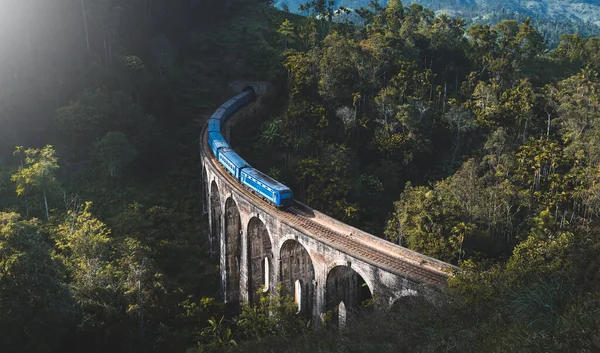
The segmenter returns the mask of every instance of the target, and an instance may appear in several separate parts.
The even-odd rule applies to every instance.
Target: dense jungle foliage
[[[260,50],[265,42],[260,28],[278,26],[284,16],[257,1],[77,0],[29,0],[25,1],[0,1],[0,352],[182,352],[206,339],[201,334],[211,317],[221,318],[225,309],[218,300],[218,261],[211,259],[206,245],[207,223],[203,214],[198,155],[198,137],[206,115],[232,95],[225,85],[231,78],[269,79],[269,70],[278,55]]]
[[[556,49],[550,50],[530,21],[505,20],[493,25],[464,26],[462,19],[437,16],[419,5],[404,6],[398,1],[390,1],[386,8],[375,6],[360,13],[367,23],[364,27],[307,20],[300,23],[284,21],[278,30],[283,40],[288,98],[282,114],[272,114],[239,146],[250,160],[291,185],[297,197],[312,206],[407,247],[461,266],[461,271],[450,280],[447,303],[366,320],[333,342],[323,335],[302,337],[290,351],[592,351],[600,347],[598,328],[600,322],[598,217],[600,209],[600,80],[600,39],[564,34]],[[315,18],[331,18],[332,11],[325,1],[311,1],[306,9]],[[264,350],[279,350],[268,341]]]
[[[435,15],[419,5],[405,7],[399,2],[360,11],[365,27],[332,22],[325,1],[312,1],[306,8],[312,15],[304,19],[269,8],[271,1],[61,0],[0,1],[0,98],[0,352],[77,352],[292,351],[304,352],[491,351],[592,351],[600,349],[600,323],[598,214],[600,205],[599,39],[566,34],[552,51],[528,19],[467,27],[462,19]],[[231,95],[226,83],[234,79],[269,81],[274,85],[258,107],[258,114],[233,131],[233,146],[253,164],[290,185],[300,200],[343,220],[421,252],[462,266],[450,281],[446,300],[434,303],[406,299],[390,312],[357,313],[344,331],[319,330],[295,314],[294,303],[284,294],[263,298],[257,307],[244,306],[234,318],[218,300],[218,261],[209,257],[196,141],[207,114]]]

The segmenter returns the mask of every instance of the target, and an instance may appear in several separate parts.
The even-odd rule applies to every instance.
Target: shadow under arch
[[[282,289],[293,296],[295,301],[299,308],[299,312],[309,318],[313,315],[314,302],[315,298],[315,273],[312,260],[306,248],[296,240],[287,240],[282,244],[280,252],[280,281],[282,285]]]
[[[220,193],[215,181],[212,181],[211,185],[210,200],[210,207],[211,227],[210,232],[209,245],[211,253],[211,257],[215,256],[220,257],[220,241],[221,225],[222,213],[220,201]]]
[[[371,291],[362,276],[350,267],[341,265],[335,267],[329,271],[326,283],[326,311],[330,311],[332,315],[330,323],[335,326],[339,326],[341,323],[345,325],[346,315],[355,311],[365,304],[369,300],[373,299]],[[339,308],[344,308],[342,313]]]
[[[225,252],[225,274],[226,278],[224,284],[225,302],[235,305],[239,304],[240,299],[241,249],[241,244],[242,228],[240,214],[237,204],[232,197],[228,197],[225,203],[225,230],[224,234]]]
[[[262,288],[264,292],[268,291],[274,282],[273,267],[273,255],[272,246],[268,231],[264,223],[258,217],[254,217],[249,221],[247,230],[248,250],[248,297],[251,304],[255,305],[260,301],[260,296],[257,292]]]

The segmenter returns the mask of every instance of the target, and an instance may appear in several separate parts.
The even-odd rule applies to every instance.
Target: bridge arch
[[[221,224],[222,214],[220,196],[219,189],[214,179],[211,184],[210,197],[210,219],[211,221],[209,245],[210,246],[211,256],[215,255],[220,256],[220,246]]]
[[[332,268],[328,273],[326,283],[326,311],[330,311],[332,315],[330,323],[336,326],[345,325],[346,316],[346,312],[351,312],[357,309],[368,300],[373,299],[372,291],[362,276],[349,266],[344,265],[340,265]]]
[[[247,229],[248,251],[248,289],[249,303],[256,304],[260,301],[260,296],[258,292],[262,288],[263,293],[269,291],[271,284],[275,283],[273,271],[273,257],[272,244],[270,236],[266,226],[261,219],[257,217],[252,217],[249,222]]]
[[[226,278],[224,283],[225,301],[229,303],[239,303],[240,299],[241,252],[242,243],[242,227],[239,209],[234,199],[230,195],[225,202],[225,229],[224,233],[225,253],[225,274]]]
[[[299,308],[299,312],[309,317],[313,315],[313,311],[315,298],[315,272],[312,259],[304,246],[294,239],[288,239],[282,245],[280,251],[280,281],[284,290],[293,296],[295,301]]]

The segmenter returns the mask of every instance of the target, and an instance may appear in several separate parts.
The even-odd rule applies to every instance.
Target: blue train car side
[[[223,104],[220,108],[225,109],[226,114],[222,117],[221,123],[223,123],[225,119],[235,111],[239,106],[239,101],[236,97],[238,96],[235,97],[230,99]]]
[[[254,96],[252,90],[247,90],[232,98],[223,104],[220,108],[225,109],[226,116],[220,121],[222,122],[230,115],[235,111],[241,106],[249,102]]]
[[[226,113],[226,110],[220,107],[213,113],[209,119],[215,119],[221,121],[223,121],[225,117]]]
[[[211,118],[208,122],[208,132],[215,132],[220,133],[220,128],[221,124],[219,120]]]
[[[254,99],[254,91],[252,90],[247,90],[245,91],[239,95],[237,97],[241,105],[244,105]]]
[[[284,208],[291,206],[293,199],[293,192],[286,186],[273,179],[261,172],[251,167],[241,170],[241,178],[240,180],[243,185],[249,188],[264,198],[275,204],[277,207]]]
[[[238,180],[240,180],[241,171],[246,168],[251,166],[236,153],[228,147],[218,149],[218,155],[217,160]]]
[[[218,149],[221,148],[228,148],[229,146],[224,139],[220,132],[209,132],[208,135],[208,139],[209,145],[215,156],[219,155],[218,154]]]

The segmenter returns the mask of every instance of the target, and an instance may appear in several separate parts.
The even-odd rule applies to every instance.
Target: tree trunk
[[[85,0],[81,0],[81,5],[83,17],[85,33],[86,41],[86,45],[88,53],[90,52],[90,47],[88,31],[87,20],[85,12],[84,1]]]
[[[26,210],[26,215],[28,219],[29,217],[29,212],[28,201],[27,190],[25,187],[24,189],[25,204]],[[24,164],[22,159],[21,162],[21,167],[24,168]]]
[[[47,220],[49,220],[49,210],[47,198],[45,190],[43,193],[45,207]]]
[[[29,70],[31,70],[32,64],[32,55],[31,42],[29,24],[29,17],[28,15],[26,22],[26,34],[27,38],[28,58],[28,62]]]
[[[102,29],[103,37],[103,45],[104,51],[105,63],[106,67],[110,67],[109,60],[108,46],[107,44],[106,31],[104,27],[104,25]]]
[[[28,199],[26,189],[24,192],[25,199],[26,213],[27,218],[29,218],[29,214]]]
[[[141,265],[140,268],[138,275],[138,297],[139,313],[140,325],[139,329],[140,339],[142,339],[143,341],[144,333],[144,320],[143,303],[142,280],[143,275],[145,267],[145,259],[142,259]]]
[[[451,168],[454,163],[457,152],[459,148],[460,136],[460,126],[458,126],[457,129],[456,141],[456,145],[453,152],[451,162]]]

